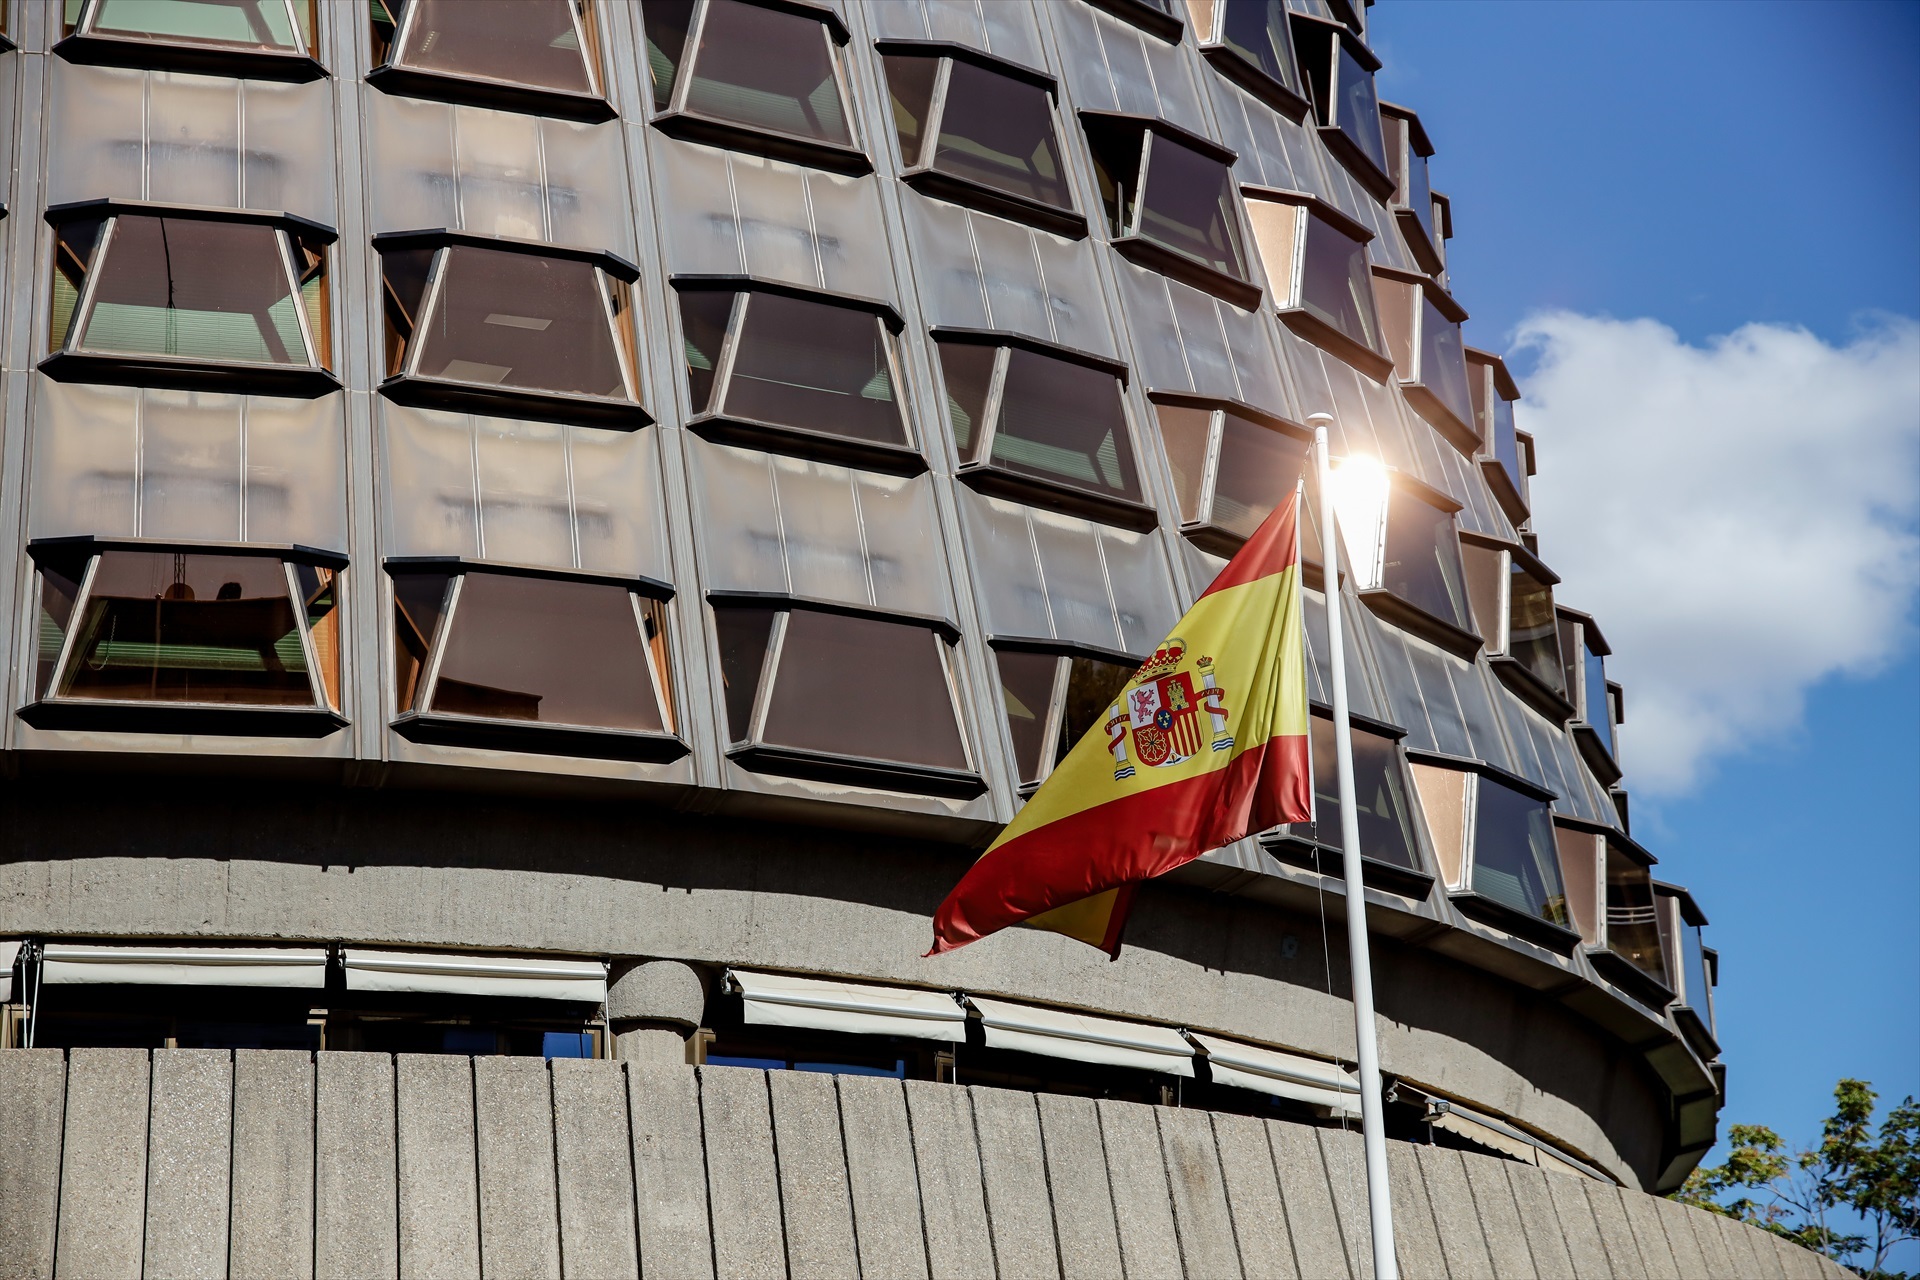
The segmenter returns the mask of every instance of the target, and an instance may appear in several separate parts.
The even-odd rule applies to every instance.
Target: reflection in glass
[[[1571,928],[1548,803],[1523,794],[1484,776],[1478,778],[1471,888],[1475,892],[1522,913]]]
[[[902,157],[907,167],[922,163],[922,148],[929,120],[934,90],[941,62],[939,58],[925,56],[883,55],[882,60],[889,92],[889,104]]]
[[[1391,491],[1381,584],[1385,590],[1431,615],[1465,630],[1470,627],[1462,560],[1452,515],[1426,503],[1403,485],[1395,485]]]
[[[1044,88],[957,59],[949,61],[950,73],[932,165],[935,169],[1056,208],[1072,208],[1054,133],[1051,97]],[[897,62],[932,62],[928,59],[888,58],[889,76]],[[901,144],[906,155],[907,138],[903,131]]]
[[[1353,764],[1361,856],[1413,870],[1420,869],[1411,825],[1407,778],[1393,740],[1356,728],[1352,732]],[[1316,714],[1310,720],[1317,824],[1294,824],[1286,829],[1296,836],[1311,837],[1332,848],[1343,848],[1342,813],[1340,806],[1333,721]]]
[[[1647,868],[1609,845],[1607,853],[1607,941],[1609,950],[1627,960],[1649,977],[1663,985],[1669,985],[1657,923],[1657,906]]]
[[[1320,217],[1308,215],[1300,306],[1360,345],[1376,351],[1383,350],[1372,281],[1365,245],[1344,235]]]
[[[463,78],[477,78],[583,94],[597,94],[593,17],[584,0],[370,0],[377,54],[384,50],[390,63]],[[397,34],[402,44],[397,50],[389,47]]]
[[[771,632],[778,614],[772,609],[737,608],[729,607],[714,611],[730,738],[734,742],[746,742],[752,737],[752,718],[757,691],[763,679],[763,669]]]
[[[907,443],[906,429],[895,394],[888,336],[881,320],[871,312],[768,293],[747,295],[720,412],[738,418],[893,445]],[[721,332],[712,327],[722,314],[710,295],[682,293],[690,381],[696,396],[719,362]]]
[[[1246,279],[1245,255],[1235,210],[1237,195],[1229,166],[1161,135],[1153,135],[1147,145],[1150,149],[1138,235],[1182,253],[1234,278]]]
[[[1614,733],[1603,658],[1590,647],[1583,646],[1583,675],[1585,706],[1585,721],[1599,737],[1609,756],[1615,753]]]
[[[1336,40],[1338,67],[1338,97],[1332,122],[1351,140],[1383,174],[1387,169],[1385,146],[1373,77],[1347,49],[1343,41]]]
[[[1460,325],[1450,320],[1428,299],[1422,298],[1420,383],[1431,392],[1463,423],[1471,423],[1473,418]]]
[[[1714,1032],[1711,989],[1701,927],[1687,922],[1682,918],[1679,933],[1684,976],[1684,988],[1681,1003],[1698,1014],[1710,1033]]]
[[[1277,82],[1293,90],[1298,90],[1288,17],[1284,0],[1225,0],[1223,16],[1213,38]]]
[[[976,448],[976,433],[985,429],[984,417],[998,358],[998,349],[987,345],[945,342],[938,347],[945,384],[948,417],[955,443],[962,459],[972,459]]]
[[[38,619],[35,698],[45,697],[72,619],[72,612],[79,594],[79,578],[84,576],[84,561],[78,565],[57,567],[47,564],[40,565],[41,592]]]
[[[938,345],[947,387],[949,416],[964,463],[988,462],[1000,469],[1131,502],[1142,501],[1118,378],[1111,372],[1017,348],[992,348],[970,343],[944,342]],[[988,458],[979,458],[985,433],[975,423],[989,402],[988,363],[996,354],[1001,361],[1001,390]]]
[[[686,50],[695,8],[681,0],[642,0],[655,110],[668,111],[682,76],[692,77],[684,87],[686,111],[710,119],[845,146],[853,145],[845,100],[838,76],[835,53],[824,22],[798,13],[731,0],[706,0],[697,49]]]
[[[1210,513],[1203,507],[1208,468],[1214,412],[1203,408],[1157,403],[1154,407],[1183,522],[1193,524],[1207,521]]]
[[[1053,654],[997,650],[995,658],[1000,677],[1003,704],[1022,784],[1036,783],[1044,776],[1046,735],[1050,722],[1055,680],[1060,657]]]
[[[1509,610],[1508,653],[1549,688],[1562,695],[1566,694],[1551,587],[1532,575],[1516,561],[1511,567]]]
[[[143,39],[164,42],[266,50],[296,54],[305,52],[312,42],[313,0],[227,0],[98,0],[88,17],[83,33]]]
[[[1506,474],[1516,495],[1524,497],[1526,493],[1526,477],[1519,453],[1512,402],[1496,395],[1492,404],[1492,438],[1490,443],[1493,456]]]
[[[1036,785],[1045,778],[1087,733],[1103,727],[1116,700],[1137,668],[1080,656],[1008,651],[997,651],[995,657],[1000,672],[1003,699],[1022,785]]]

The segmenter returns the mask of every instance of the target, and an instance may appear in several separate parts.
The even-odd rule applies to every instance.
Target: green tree
[[[1843,1078],[1835,1087],[1835,1112],[1824,1124],[1819,1145],[1790,1155],[1778,1133],[1764,1126],[1734,1125],[1729,1129],[1730,1153],[1724,1164],[1696,1169],[1674,1199],[1748,1222],[1840,1261],[1866,1252],[1866,1275],[1877,1280],[1903,1280],[1900,1274],[1884,1270],[1888,1254],[1901,1242],[1920,1240],[1920,1108],[1910,1096],[1889,1111],[1875,1132],[1872,1122],[1877,1093],[1864,1081]],[[1861,1220],[1870,1234],[1843,1233],[1829,1224],[1829,1214],[1848,1209]]]

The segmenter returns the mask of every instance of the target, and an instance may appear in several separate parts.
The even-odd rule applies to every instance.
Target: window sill
[[[1464,456],[1471,459],[1483,448],[1483,442],[1471,424],[1463,420],[1431,390],[1419,382],[1402,381],[1402,389],[1408,403]]]
[[[1674,998],[1674,993],[1662,983],[1645,972],[1625,957],[1605,948],[1589,948],[1586,953],[1588,959],[1602,978],[1656,1014],[1670,1005]]]
[[[1587,763],[1603,786],[1610,787],[1623,776],[1623,771],[1617,763],[1594,727],[1584,722],[1572,724],[1573,737]]]
[[[734,746],[726,753],[729,759],[754,772],[888,791],[971,799],[985,793],[987,786],[978,774],[966,771],[823,753],[762,744]]]
[[[1319,125],[1316,131],[1327,148],[1360,185],[1377,200],[1384,202],[1391,198],[1397,185],[1392,178],[1376,165],[1366,152],[1337,125]]]
[[[1505,466],[1495,458],[1484,457],[1480,459],[1481,471],[1489,489],[1510,521],[1517,525],[1526,521],[1531,514],[1525,498],[1515,485]]]
[[[640,404],[629,401],[397,374],[382,381],[377,390],[388,399],[406,406],[532,419],[621,430],[635,430],[650,425],[654,420]]]
[[[1517,659],[1504,655],[1492,655],[1488,663],[1505,686],[1535,710],[1557,725],[1563,726],[1575,715],[1575,710],[1565,697],[1548,685]]]
[[[1185,27],[1181,19],[1141,0],[1089,0],[1093,5],[1165,41],[1176,43],[1180,41]]]
[[[1277,316],[1281,323],[1300,337],[1366,374],[1374,381],[1384,383],[1393,375],[1394,365],[1390,356],[1366,346],[1302,307],[1277,311]]]
[[[583,726],[544,724],[536,722],[495,720],[457,715],[407,712],[392,721],[393,730],[411,742],[574,757],[606,758],[666,764],[686,756],[691,748],[673,733],[612,730]]]
[[[1060,512],[1139,532],[1150,531],[1159,525],[1158,509],[1148,504],[1079,490],[1068,485],[1014,472],[990,463],[962,464],[955,477],[978,492]]]
[[[1220,270],[1178,251],[1139,235],[1128,235],[1111,240],[1112,247],[1125,258],[1136,265],[1166,276],[1218,297],[1243,310],[1258,310],[1263,294],[1259,286]]]
[[[1210,43],[1201,45],[1201,53],[1214,70],[1296,124],[1304,120],[1312,104],[1308,99],[1242,57],[1224,44]]]
[[[349,726],[349,720],[327,708],[254,706],[227,704],[116,701],[56,698],[39,700],[19,709],[20,720],[37,729],[254,737],[324,738]]]
[[[1679,1005],[1672,1009],[1673,1020],[1688,1044],[1699,1057],[1703,1064],[1710,1062],[1720,1055],[1720,1046],[1705,1022],[1694,1009],[1686,1005]]]
[[[1482,648],[1482,639],[1477,635],[1454,623],[1431,614],[1381,587],[1358,591],[1358,598],[1378,617],[1465,660],[1472,661]]]
[[[1082,214],[1000,190],[989,185],[932,168],[912,168],[901,173],[901,180],[924,196],[942,200],[1030,226],[1073,240],[1085,239],[1089,233],[1087,220]]]
[[[653,116],[652,125],[663,133],[680,140],[718,147],[724,150],[739,151],[859,178],[874,171],[869,156],[858,147],[762,129],[685,112],[668,112]]]
[[[852,438],[814,430],[725,415],[706,414],[687,420],[686,429],[712,443],[805,457],[893,475],[914,476],[929,470],[923,453],[913,446]]]
[[[381,66],[367,73],[366,83],[387,94],[555,117],[587,123],[599,123],[617,118],[617,109],[604,96],[462,76],[403,66]]]
[[[73,64],[182,72],[295,83],[306,83],[329,77],[328,71],[310,55],[261,49],[232,48],[92,33],[73,34],[56,41],[51,51]]]
[[[312,399],[341,390],[339,378],[325,369],[284,365],[251,365],[208,362],[157,355],[138,355],[64,351],[52,354],[39,362],[38,369],[54,381],[246,394],[250,393]]]
[[[1279,861],[1336,878],[1344,878],[1344,855],[1341,849],[1298,835],[1269,833],[1261,837],[1261,845]],[[1362,854],[1363,879],[1365,886],[1423,901],[1428,897],[1435,882],[1435,876],[1419,870],[1387,862]]]
[[[1449,900],[1465,916],[1546,948],[1563,956],[1571,957],[1584,940],[1578,932],[1514,908],[1504,903],[1469,889],[1449,891]]]

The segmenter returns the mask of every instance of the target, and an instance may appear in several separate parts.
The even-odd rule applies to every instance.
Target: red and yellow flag
[[[1312,816],[1303,617],[1299,576],[1297,491],[1274,511],[1121,691],[1106,717],[1082,738],[937,909],[931,955],[957,948],[1015,923],[1027,923],[1082,940],[1116,957],[1134,886],[1248,834]]]

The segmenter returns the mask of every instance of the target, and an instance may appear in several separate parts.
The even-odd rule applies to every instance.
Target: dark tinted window
[[[730,416],[893,445],[907,443],[907,434],[894,386],[888,335],[881,320],[871,312],[767,293],[747,294],[729,379],[717,410]],[[719,360],[721,331],[713,323],[725,318],[713,294],[682,293],[690,383],[698,399]]]
[[[773,609],[729,608],[714,610],[730,736],[733,742],[744,742],[750,739],[756,695],[762,681],[764,664],[772,629],[778,615]]]
[[[1324,220],[1308,214],[1300,302],[1301,307],[1361,345],[1377,351],[1384,350],[1365,245],[1346,236]]]
[[[1511,568],[1510,581],[1508,653],[1549,688],[1564,693],[1564,676],[1559,647],[1557,623],[1550,586],[1536,579],[1516,562]]]
[[[939,346],[941,366],[945,381],[948,418],[955,442],[963,459],[974,457],[978,435],[985,430],[984,418],[998,358],[998,348],[978,344],[946,343]]]
[[[1355,728],[1352,735],[1355,794],[1361,852],[1364,857],[1411,869],[1420,867],[1411,826],[1407,777],[1393,740]],[[1289,829],[1300,836],[1314,832],[1319,843],[1343,849],[1342,818],[1339,796],[1333,720],[1316,714],[1310,718],[1317,825],[1295,824]]]
[[[1583,656],[1585,720],[1595,730],[1610,755],[1614,750],[1614,739],[1603,657],[1585,646]]]
[[[400,47],[391,50],[388,61],[446,75],[487,79],[578,93],[599,92],[589,62],[593,51],[582,46],[582,36],[593,40],[592,15],[572,0],[405,0],[371,0],[377,40],[400,38]]]
[[[57,567],[45,564],[40,566],[41,587],[37,634],[37,664],[35,682],[35,697],[44,697],[50,685],[61,648],[72,621],[72,614],[79,595],[79,579],[84,576],[85,564],[84,559],[78,565]]]
[[[1343,41],[1334,41],[1338,63],[1338,96],[1332,121],[1383,173],[1388,169],[1373,77],[1346,48]]]
[[[1489,444],[1492,455],[1506,473],[1516,493],[1524,497],[1526,493],[1526,476],[1519,454],[1512,402],[1495,395],[1492,404],[1492,437]]]
[[[642,0],[655,109],[670,110],[676,91],[685,90],[684,109],[694,114],[743,126],[847,146],[853,141],[831,44],[824,22],[806,16],[733,0],[707,0],[697,48],[689,49],[690,24],[701,10],[677,0]]]
[[[1465,629],[1471,626],[1459,544],[1452,515],[1435,508],[1397,484],[1391,491],[1381,587],[1437,618]]]
[[[1661,947],[1656,917],[1657,910],[1648,870],[1638,862],[1610,847],[1607,854],[1607,948],[1629,961],[1650,977],[1664,985],[1669,983]]]
[[[1047,731],[1050,724],[1055,681],[1060,658],[1052,654],[1008,651],[995,654],[1001,683],[1002,699],[1022,783],[1036,782],[1042,778],[1047,764]]]
[[[1216,0],[1224,9],[1219,21],[1216,39],[1272,79],[1296,91],[1298,87],[1286,8],[1283,0]]]
[[[1460,325],[1447,319],[1432,302],[1422,297],[1423,316],[1421,326],[1420,382],[1464,423],[1473,423],[1471,398],[1467,384],[1467,374]]]
[[[1002,651],[995,654],[1001,677],[1003,700],[1023,785],[1039,783],[1089,731],[1102,728],[1135,667],[1078,656]]]
[[[1155,242],[1185,254],[1235,278],[1246,278],[1245,255],[1235,211],[1237,196],[1229,166],[1157,134],[1151,138],[1142,214],[1137,233]]]
[[[1051,99],[1045,88],[953,59],[932,166],[936,169],[1056,208],[1072,207],[1055,138]],[[923,58],[887,58],[890,81],[896,64],[933,62]],[[912,163],[906,131],[902,128],[902,148]],[[896,123],[903,114],[896,104]]]
[[[1113,373],[1015,348],[1004,349],[1003,382],[990,457],[980,459],[981,435],[972,425],[968,401],[978,391],[982,360],[975,344],[943,343],[940,348],[949,388],[949,411],[965,461],[985,461],[1009,472],[1060,483],[1089,492],[1136,502],[1142,500],[1117,377]]]
[[[177,43],[259,49],[300,54],[311,44],[312,0],[299,0],[291,7],[283,0],[98,0],[85,27],[86,33]]]
[[[1473,891],[1525,914],[1571,928],[1548,802],[1535,799],[1485,777],[1480,777],[1475,815],[1474,859],[1471,886]]]

